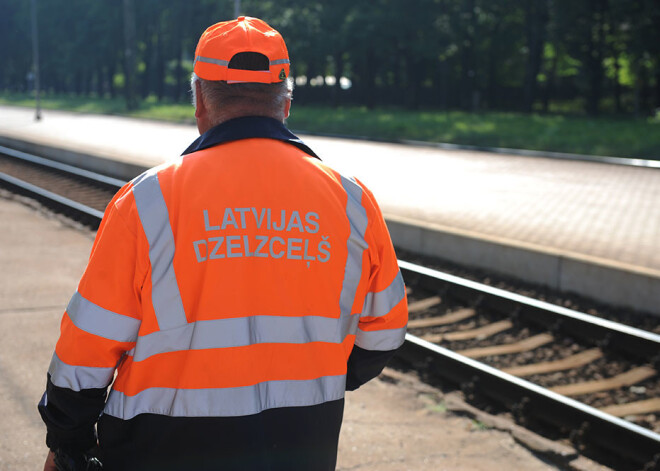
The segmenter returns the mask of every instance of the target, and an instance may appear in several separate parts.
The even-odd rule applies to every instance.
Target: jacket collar
[[[227,142],[252,138],[267,138],[279,140],[292,144],[311,156],[320,159],[315,153],[296,136],[284,126],[284,124],[273,118],[253,116],[232,119],[224,122],[210,129],[198,138],[184,151],[182,155],[188,154],[205,149]]]

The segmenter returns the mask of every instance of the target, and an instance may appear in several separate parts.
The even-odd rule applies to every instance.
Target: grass
[[[369,111],[361,108],[348,108],[332,110],[316,107],[294,108],[289,123],[292,128],[311,131],[320,130],[331,133],[346,133],[394,140],[403,139],[489,147],[498,147],[596,155],[660,159],[660,119],[608,118],[604,117],[594,118],[573,116],[508,113],[501,112],[471,113],[457,111],[441,112],[390,110]]]
[[[300,106],[295,101],[288,123],[289,128],[303,132],[351,135],[392,141],[407,140],[449,143],[463,145],[495,147],[635,158],[660,159],[660,118],[635,118],[591,117],[493,112],[473,113],[458,111],[411,111],[396,109],[369,110],[359,107],[334,108],[317,106]],[[143,101],[138,110],[126,112],[123,100],[61,96],[47,96],[42,99],[42,108],[59,109],[90,113],[113,114],[178,122],[194,122],[192,106],[186,103],[158,103],[152,98]],[[34,99],[26,95],[0,95],[0,104],[34,107]]]
[[[125,101],[121,98],[100,98],[58,95],[41,97],[41,105],[43,109],[64,110],[85,113],[118,115],[175,122],[194,123],[193,109],[191,104],[185,103],[157,102],[155,98],[151,97],[141,102],[138,109],[130,112],[126,110]],[[23,94],[2,94],[0,98],[0,104],[35,108],[35,99]]]
[[[472,429],[474,430],[483,431],[491,429],[492,428],[488,425],[476,419],[472,419]]]

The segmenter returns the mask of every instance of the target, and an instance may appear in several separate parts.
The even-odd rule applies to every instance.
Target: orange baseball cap
[[[290,63],[287,48],[282,36],[265,22],[256,18],[242,16],[234,20],[221,22],[207,28],[201,37],[196,47],[193,71],[200,78],[213,81],[226,81],[230,83],[241,83],[246,82],[269,83],[283,82],[289,75]],[[240,67],[240,61],[232,60],[244,53],[255,53],[264,56],[264,65],[257,70],[249,70]]]

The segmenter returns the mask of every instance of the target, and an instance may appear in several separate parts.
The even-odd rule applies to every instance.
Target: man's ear
[[[197,123],[197,127],[200,135],[204,134],[207,131],[212,127],[211,116],[211,111],[208,106],[202,93],[201,84],[198,80],[195,84],[196,90],[196,101],[195,116]]]
[[[201,83],[198,81],[195,82],[196,94],[196,102],[195,117],[198,119],[204,119],[208,113],[208,112],[201,89]]]
[[[288,98],[285,100],[284,109],[284,119],[286,119],[289,117],[290,113],[291,104],[291,100],[292,99]]]

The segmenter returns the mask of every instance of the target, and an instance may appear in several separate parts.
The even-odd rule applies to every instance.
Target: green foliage
[[[242,0],[242,13],[263,18],[281,31],[289,46],[293,75],[349,77],[354,87],[343,91],[338,85],[317,87],[301,86],[298,95],[300,103],[376,107],[395,105],[409,109],[497,110],[514,111],[550,110],[565,102],[580,105],[579,111],[597,115],[607,103],[618,114],[652,115],[660,105],[660,3],[656,0],[403,0],[348,1]],[[121,0],[38,0],[41,85],[47,92],[118,96],[132,86],[141,100],[153,95],[160,101],[185,101],[195,44],[203,30],[210,24],[233,17],[233,3],[229,0],[129,0],[125,11]],[[30,1],[4,0],[0,20],[0,90],[27,92],[29,85],[26,78],[32,67]],[[127,40],[125,26],[135,24],[135,38]],[[135,54],[135,70],[128,65],[129,50]]]
[[[472,428],[473,430],[482,431],[488,430],[492,428],[492,427],[488,425],[483,422],[476,419],[472,419]]]
[[[427,410],[433,413],[437,413],[444,414],[448,410],[444,402],[440,402],[435,404],[430,404],[427,406]]]

